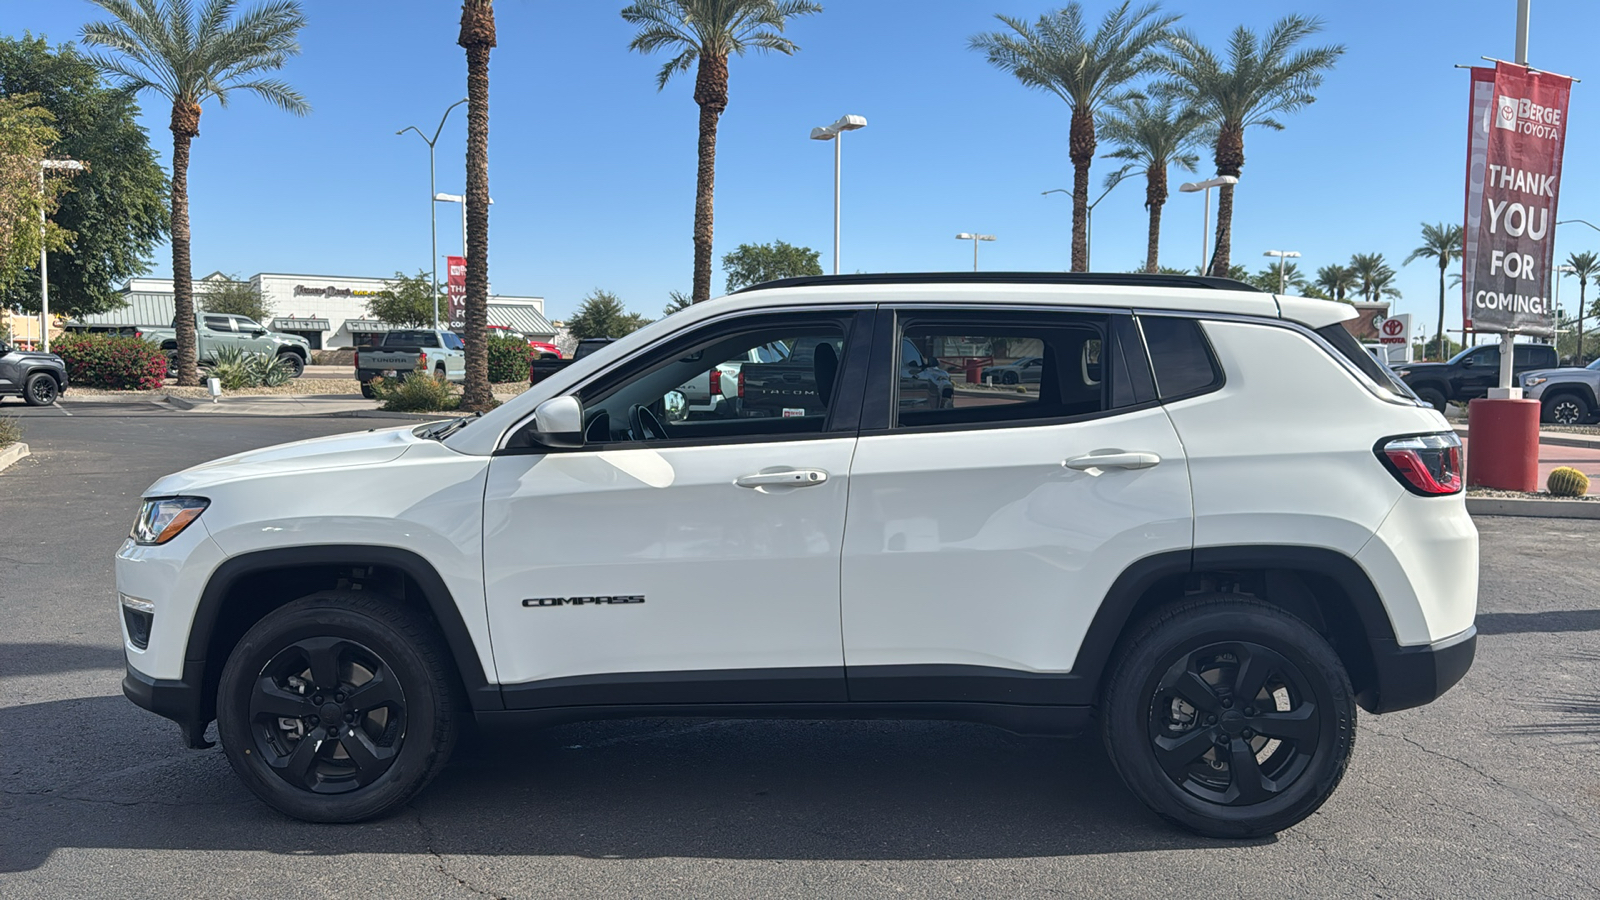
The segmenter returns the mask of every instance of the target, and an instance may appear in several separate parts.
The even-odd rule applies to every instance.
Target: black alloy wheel
[[[1166,608],[1140,624],[1111,670],[1100,712],[1105,743],[1112,762],[1131,791],[1159,815],[1180,826],[1208,836],[1238,838],[1270,834],[1292,826],[1318,810],[1342,778],[1355,742],[1355,697],[1340,659],[1323,637],[1303,621],[1280,608],[1248,596],[1213,595]]]
[[[280,354],[278,358],[285,364],[290,371],[292,377],[297,378],[302,376],[306,363],[297,353],[289,352]]]
[[[1589,405],[1582,397],[1571,394],[1563,394],[1547,400],[1544,405],[1544,420],[1550,423],[1564,425],[1572,425],[1581,424],[1589,418],[1590,412]]]
[[[59,386],[53,377],[48,373],[40,372],[32,375],[27,379],[24,391],[24,399],[28,405],[37,406],[49,406],[55,403],[59,395]]]

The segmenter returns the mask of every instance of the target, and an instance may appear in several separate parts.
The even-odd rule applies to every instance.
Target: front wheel
[[[26,381],[24,389],[24,398],[27,404],[33,406],[49,406],[55,403],[59,395],[59,386],[52,376],[43,372],[32,374]]]
[[[297,600],[268,614],[244,635],[227,659],[218,689],[217,718],[219,739],[234,771],[260,799],[284,814],[311,822],[353,822],[387,814],[412,799],[444,766],[454,745],[459,704],[447,655],[432,627],[396,600],[369,592],[325,591]]]
[[[1591,413],[1590,405],[1584,397],[1574,394],[1563,394],[1545,400],[1542,405],[1542,420],[1547,423],[1566,425],[1574,425],[1583,423],[1588,419]]]
[[[1355,738],[1356,707],[1348,675],[1329,644],[1305,622],[1271,605],[1250,598],[1221,596],[1184,603],[1145,622],[1114,665],[1102,706],[1103,738],[1111,760],[1131,791],[1161,817],[1193,831],[1214,837],[1241,838],[1274,833],[1296,824],[1317,810],[1337,786],[1348,764]]]

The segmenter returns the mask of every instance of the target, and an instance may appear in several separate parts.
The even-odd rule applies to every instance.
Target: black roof
[[[733,293],[780,288],[839,285],[944,284],[1020,284],[1192,288],[1260,292],[1255,286],[1231,279],[1209,276],[1132,273],[1024,272],[958,272],[923,273],[871,273],[807,276],[775,280],[746,287]]]

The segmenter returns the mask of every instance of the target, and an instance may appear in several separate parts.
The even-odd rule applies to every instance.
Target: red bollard
[[[1468,485],[1505,490],[1533,492],[1538,489],[1539,420],[1540,406],[1538,401],[1523,399],[1472,399],[1468,405],[1468,443],[1466,464]]]

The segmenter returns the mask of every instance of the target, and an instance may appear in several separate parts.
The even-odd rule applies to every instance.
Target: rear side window
[[[1156,386],[1160,398],[1165,401],[1191,396],[1211,390],[1221,385],[1222,375],[1198,322],[1192,319],[1146,316],[1139,319],[1153,367]]]
[[[1316,329],[1316,333],[1329,343],[1345,358],[1359,369],[1377,387],[1397,396],[1414,400],[1416,395],[1387,368],[1372,357],[1352,334],[1339,323]]]

